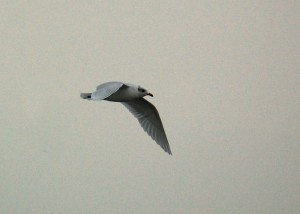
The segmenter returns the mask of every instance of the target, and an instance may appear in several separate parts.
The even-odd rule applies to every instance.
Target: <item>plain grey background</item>
[[[0,42],[1,81],[0,194],[0,213],[237,213],[299,213],[300,195],[300,147],[299,143],[300,135],[300,59],[300,5],[298,1],[1,1]],[[139,84],[154,94],[154,98],[146,98],[158,108],[168,136],[173,156],[167,155],[142,129],[135,118],[121,104],[105,102],[90,102],[80,99],[79,93],[93,91],[98,84],[112,80]]]

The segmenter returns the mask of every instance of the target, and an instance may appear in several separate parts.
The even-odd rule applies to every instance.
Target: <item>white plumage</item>
[[[172,154],[159,114],[155,106],[142,97],[148,95],[153,97],[153,95],[143,88],[137,85],[124,83],[120,82],[108,82],[102,84],[98,86],[95,92],[91,93],[81,93],[81,97],[84,99],[100,101],[101,100],[105,100],[115,102],[119,102],[123,104],[138,120],[144,131],[146,131],[151,138],[157,142],[157,144],[161,146],[166,153]]]

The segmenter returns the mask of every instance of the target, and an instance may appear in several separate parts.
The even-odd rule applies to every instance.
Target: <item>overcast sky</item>
[[[63,1],[2,1],[0,8],[1,19],[0,24],[1,101],[0,122],[0,213],[55,213],[59,214],[102,213],[194,213],[300,213],[300,110],[300,3],[296,1],[256,1]],[[100,84],[111,80],[139,84],[155,95],[148,98],[159,110],[174,156],[168,155],[143,131],[138,122],[122,105],[105,101],[95,102],[79,99],[80,92],[91,92]]]

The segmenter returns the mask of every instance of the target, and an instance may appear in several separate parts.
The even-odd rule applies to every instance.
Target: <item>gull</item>
[[[152,97],[154,96],[141,86],[133,84],[119,82],[113,81],[115,82],[109,82],[99,85],[93,93],[81,93],[80,97],[84,99],[98,101],[104,100],[114,102],[119,102],[125,106],[138,120],[141,126],[156,143],[161,146],[164,151],[171,155],[172,154],[163,125],[158,112],[154,105],[149,102],[145,99],[143,97],[148,95]]]

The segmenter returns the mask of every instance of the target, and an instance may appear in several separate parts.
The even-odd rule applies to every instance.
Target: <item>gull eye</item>
[[[139,91],[143,93],[147,91],[146,90],[142,88],[138,88],[138,92]]]

